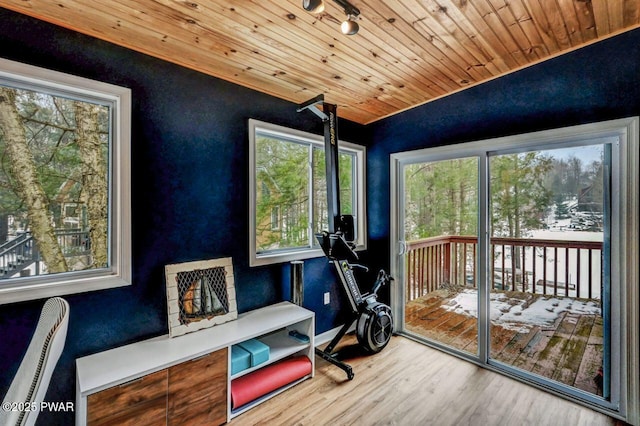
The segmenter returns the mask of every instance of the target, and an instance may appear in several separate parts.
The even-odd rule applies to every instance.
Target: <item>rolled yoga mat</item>
[[[278,389],[303,377],[311,373],[312,369],[311,361],[305,356],[298,356],[280,361],[233,380],[231,384],[232,408],[237,408]]]

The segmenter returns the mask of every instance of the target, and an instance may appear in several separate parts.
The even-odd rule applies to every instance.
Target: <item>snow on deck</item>
[[[539,296],[535,301],[533,295],[529,295],[524,299],[510,297],[506,294],[491,292],[490,297],[490,316],[492,324],[501,326],[507,329],[523,333],[535,326],[543,327],[552,327],[556,322],[560,314],[564,312],[585,315],[602,315],[599,301],[548,296]],[[446,310],[476,318],[478,308],[477,291],[472,289],[465,289],[443,306]]]

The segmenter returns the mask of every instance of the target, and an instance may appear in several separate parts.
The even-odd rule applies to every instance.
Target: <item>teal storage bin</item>
[[[237,344],[249,353],[250,355],[250,362],[252,367],[260,364],[265,362],[269,360],[269,355],[270,351],[269,346],[256,339],[251,339]]]
[[[231,348],[231,373],[232,375],[251,367],[251,354],[247,351],[241,347],[237,345],[233,345]]]

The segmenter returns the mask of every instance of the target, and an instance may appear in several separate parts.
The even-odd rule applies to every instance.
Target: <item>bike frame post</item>
[[[325,169],[327,185],[327,190],[328,230],[331,234],[337,232],[339,227],[336,222],[340,214],[338,159],[339,159],[338,140],[337,105],[324,102],[324,95],[321,94],[299,105],[297,113],[308,109],[322,119],[323,123],[324,137],[325,161]],[[322,110],[318,109],[318,104],[322,104]]]
[[[339,156],[338,147],[338,141],[337,137],[338,133],[336,112],[338,107],[335,104],[323,103],[323,111],[327,118],[324,124],[325,167],[327,183],[327,205],[329,225],[329,233],[337,232],[339,227],[336,222],[340,214],[339,184],[338,163]]]

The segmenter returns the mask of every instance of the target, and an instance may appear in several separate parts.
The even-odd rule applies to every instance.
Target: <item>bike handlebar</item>
[[[378,295],[377,294],[377,293],[382,286],[390,282],[390,281],[394,279],[382,269],[378,272],[378,275],[375,283],[372,290],[372,294]]]

